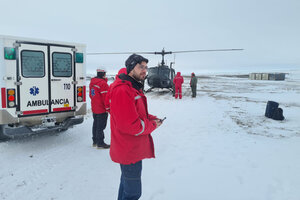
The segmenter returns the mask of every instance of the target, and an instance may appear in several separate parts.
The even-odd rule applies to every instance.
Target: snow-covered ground
[[[141,199],[150,200],[186,199],[193,200],[203,199],[208,200],[300,200],[300,161],[299,157],[300,151],[300,71],[290,71],[285,81],[257,81],[239,78],[216,76],[199,79],[197,98],[191,99],[191,92],[186,78],[183,90],[184,96],[182,100],[175,100],[166,90],[147,94],[150,113],[162,118],[167,117],[163,125],[153,132],[156,154],[156,158],[144,160],[142,176],[143,194]],[[38,135],[4,142],[0,143],[0,199],[12,200],[19,199],[25,200],[46,199],[77,200],[88,199],[111,200],[116,199],[119,184],[120,172],[119,165],[110,161],[109,150],[99,150],[91,147],[92,118],[90,108],[84,123],[62,133]],[[286,119],[282,121],[276,121],[264,117],[265,108],[268,100],[277,101],[283,109]],[[108,127],[105,131],[107,143],[110,139],[109,122]]]

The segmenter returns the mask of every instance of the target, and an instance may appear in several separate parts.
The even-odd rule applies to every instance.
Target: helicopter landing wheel
[[[146,93],[151,92],[153,88],[152,86],[150,89],[149,87],[149,89],[144,92]]]

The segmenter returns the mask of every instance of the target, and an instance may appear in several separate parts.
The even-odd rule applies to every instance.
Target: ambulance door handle
[[[22,85],[22,82],[18,81],[20,82],[15,82],[15,85],[20,86],[18,85]]]
[[[61,79],[51,79],[51,81],[61,81]]]

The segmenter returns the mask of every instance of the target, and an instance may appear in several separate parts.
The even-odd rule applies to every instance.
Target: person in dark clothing
[[[197,76],[196,78],[195,73],[192,73],[191,76],[190,85],[192,92],[192,96],[193,98],[196,97],[197,85]]]
[[[91,79],[90,86],[89,84],[90,93],[89,95],[91,99],[91,104],[93,115],[94,122],[93,123],[93,138],[92,136],[93,142],[93,146],[99,148],[108,148],[111,146],[104,142],[104,130],[106,127],[107,123],[108,113],[106,112],[105,101],[106,96],[108,89],[106,74],[105,70],[98,69],[97,72],[97,76]]]
[[[112,161],[120,164],[121,172],[121,177],[118,196],[118,200],[136,200],[140,198],[142,193],[141,172],[142,174],[142,160],[146,158],[154,158],[154,145],[151,133],[161,125],[162,121],[155,116],[149,114],[147,107],[147,99],[143,92],[141,81],[145,79],[148,60],[140,55],[134,54],[127,59],[125,63],[127,70],[127,75],[123,73],[119,75],[115,82],[111,84],[110,89],[109,98],[111,130],[111,143],[110,154]]]

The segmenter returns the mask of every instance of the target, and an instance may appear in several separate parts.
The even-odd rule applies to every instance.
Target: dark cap
[[[138,64],[142,64],[140,63],[144,62],[148,63],[148,59],[147,59],[140,55],[136,54],[132,54],[132,56],[131,54],[125,62],[125,65],[127,70],[127,74],[129,74],[132,69]]]
[[[104,69],[97,69],[97,78],[103,78],[105,76],[106,72]]]

